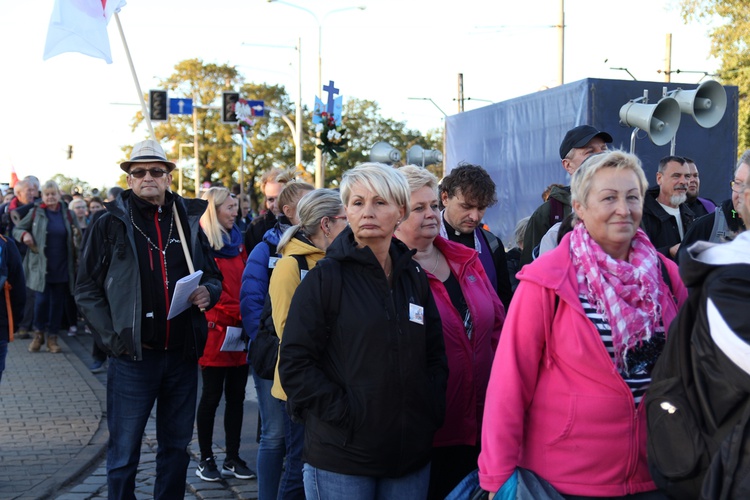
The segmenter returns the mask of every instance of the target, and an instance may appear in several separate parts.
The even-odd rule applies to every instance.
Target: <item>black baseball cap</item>
[[[599,137],[603,139],[605,143],[612,143],[613,139],[611,135],[605,132],[597,130],[597,129],[589,125],[581,125],[568,131],[565,136],[560,146],[559,152],[561,159],[564,159],[571,150],[575,148],[580,148],[584,146],[595,137]]]

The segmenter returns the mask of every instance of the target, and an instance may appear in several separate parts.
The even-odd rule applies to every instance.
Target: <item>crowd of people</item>
[[[257,478],[259,499],[461,499],[484,490],[488,498],[511,498],[533,478],[549,498],[588,499],[740,498],[750,494],[750,448],[743,447],[750,434],[750,321],[742,302],[750,290],[750,233],[743,232],[750,213],[750,150],[740,156],[731,181],[731,197],[719,203],[700,197],[700,177],[694,160],[672,155],[662,159],[652,188],[636,155],[609,149],[611,135],[584,124],[565,134],[558,153],[571,185],[550,185],[539,208],[517,223],[510,249],[482,223],[487,208],[497,203],[495,180],[479,165],[460,164],[440,180],[422,167],[363,163],[345,172],[337,190],[313,188],[285,169],[271,169],[259,180],[265,209],[253,219],[248,198],[225,187],[210,187],[200,199],[186,199],[170,191],[174,166],[156,140],[139,142],[122,166],[129,190],[112,189],[107,200],[64,195],[55,182],[26,178],[14,185],[14,196],[1,206],[0,275],[8,308],[0,308],[0,378],[9,340],[30,338],[28,351],[59,353],[58,332],[75,335],[79,318],[96,339],[91,370],[107,369],[108,497],[133,498],[141,436],[154,405],[157,409],[156,498],[182,497],[190,462],[187,447],[196,426],[201,458],[194,472],[202,481]],[[256,388],[260,421],[256,471],[239,455],[247,378]],[[221,468],[214,450],[214,420],[223,396],[226,447]],[[682,347],[691,369],[675,361]],[[681,442],[700,439],[690,455]]]

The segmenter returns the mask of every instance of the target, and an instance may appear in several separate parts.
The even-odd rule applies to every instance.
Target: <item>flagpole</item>
[[[142,110],[142,113],[146,122],[152,139],[155,141],[157,140],[154,131],[146,105],[132,60],[129,50],[119,18],[119,13],[115,11],[114,15],[128,61],[133,79],[136,87]]]

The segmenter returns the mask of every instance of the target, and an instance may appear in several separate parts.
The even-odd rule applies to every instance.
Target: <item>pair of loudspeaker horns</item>
[[[706,81],[693,90],[688,91],[679,89],[670,92],[656,104],[646,104],[635,101],[630,102],[621,107],[619,114],[621,123],[630,127],[636,127],[645,131],[653,143],[658,146],[664,145],[670,142],[675,135],[679,126],[681,114],[684,113],[692,116],[698,125],[704,128],[710,128],[719,123],[725,113],[727,104],[726,92],[722,85],[715,81]]]
[[[443,160],[443,156],[441,152],[437,150],[426,150],[418,145],[413,145],[407,152],[406,163],[424,167],[424,166],[438,163]],[[386,142],[379,142],[370,149],[370,161],[388,164],[392,164],[401,160],[401,153],[395,148]]]

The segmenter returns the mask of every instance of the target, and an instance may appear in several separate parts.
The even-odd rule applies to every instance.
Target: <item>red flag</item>
[[[11,166],[11,177],[9,185],[11,189],[12,188],[13,188],[19,180],[14,166]]]
[[[125,0],[56,0],[51,17],[45,46],[43,59],[45,60],[65,52],[77,52],[94,57],[104,59],[108,64],[112,63],[110,47],[107,31],[107,25],[112,15],[117,12],[126,4]]]

